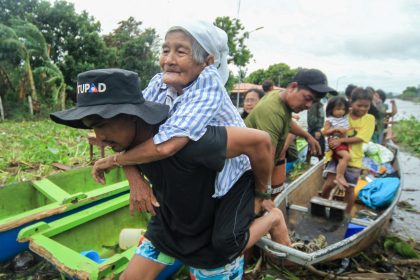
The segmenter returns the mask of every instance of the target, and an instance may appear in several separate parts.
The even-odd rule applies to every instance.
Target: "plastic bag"
[[[386,163],[392,161],[394,157],[393,153],[387,148],[379,144],[373,143],[374,142],[370,142],[366,144],[363,144],[363,150],[366,156],[372,159],[376,162],[380,164]]]
[[[397,193],[400,183],[400,179],[395,177],[389,177],[387,178],[379,178],[371,182],[361,189],[358,196],[361,201],[367,206],[374,209],[387,206],[392,202],[394,198]]]

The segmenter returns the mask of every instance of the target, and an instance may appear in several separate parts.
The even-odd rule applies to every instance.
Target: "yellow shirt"
[[[350,156],[351,158],[348,164],[350,166],[359,168],[363,168],[362,160],[364,155],[362,147],[363,143],[367,143],[371,140],[375,127],[375,119],[373,115],[367,114],[362,117],[357,119],[352,119],[349,113],[349,122],[350,128],[355,128],[357,134],[354,136],[362,140],[361,142],[357,143],[350,144],[349,147]],[[325,156],[327,163],[331,159],[332,153],[331,149],[325,153],[327,154]]]

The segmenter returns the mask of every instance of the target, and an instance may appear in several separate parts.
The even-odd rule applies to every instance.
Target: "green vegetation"
[[[52,166],[53,163],[59,163],[72,166],[83,165],[87,165],[89,160],[89,146],[87,140],[87,131],[68,128],[46,120],[30,121],[19,122],[9,121],[0,123],[0,149],[2,152],[0,159],[0,185],[17,181],[30,180],[35,179],[49,175],[57,171]]]
[[[407,100],[415,102],[420,102],[420,88],[417,88],[413,86],[411,87],[407,87],[402,93],[399,97],[404,100]]]
[[[271,80],[277,85],[281,87],[286,87],[292,80],[292,79],[299,69],[291,69],[287,64],[283,63],[278,63],[269,66],[267,70],[259,69],[251,73],[245,80],[247,82],[257,84],[261,84],[265,80]]]
[[[411,119],[398,121],[398,123],[393,126],[393,132],[395,136],[395,140],[401,145],[406,148],[410,151],[414,152],[416,156],[420,156],[420,121],[413,117],[409,118]]]

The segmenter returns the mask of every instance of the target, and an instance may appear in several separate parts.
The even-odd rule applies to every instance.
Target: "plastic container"
[[[347,238],[361,231],[366,227],[364,226],[351,223],[349,223],[346,230],[344,238]]]
[[[105,258],[101,258],[99,254],[99,253],[94,250],[88,250],[86,251],[82,251],[80,254],[94,261],[99,264],[104,262],[105,261],[109,259]]]
[[[139,242],[140,238],[146,231],[145,229],[139,228],[125,228],[120,232],[119,239],[119,247],[124,250],[125,250],[133,246],[137,246]]]
[[[316,165],[319,161],[318,157],[314,156],[311,156],[310,159],[310,165],[312,166]]]

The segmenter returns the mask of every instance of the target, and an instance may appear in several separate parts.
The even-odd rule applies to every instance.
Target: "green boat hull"
[[[106,175],[107,184],[105,186],[94,182],[91,176],[91,168],[87,167],[63,172],[38,181],[17,183],[0,187],[0,242],[1,246],[0,255],[0,262],[7,261],[23,250],[27,249],[28,244],[19,244],[16,240],[18,231],[22,228],[39,221],[51,221],[75,212],[99,202],[125,193],[129,190],[128,183],[122,169],[115,169]]]
[[[31,250],[56,266],[58,270],[71,277],[79,279],[115,279],[127,266],[135,251],[135,245],[128,249],[123,251],[118,248],[119,235],[122,229],[127,228],[146,228],[150,216],[146,214],[129,215],[129,194],[125,194],[120,196],[50,223],[41,222],[28,227],[22,230],[18,235],[19,240],[29,240]],[[98,263],[81,254],[81,252],[93,250],[99,253],[100,257],[106,259],[103,263]]]

